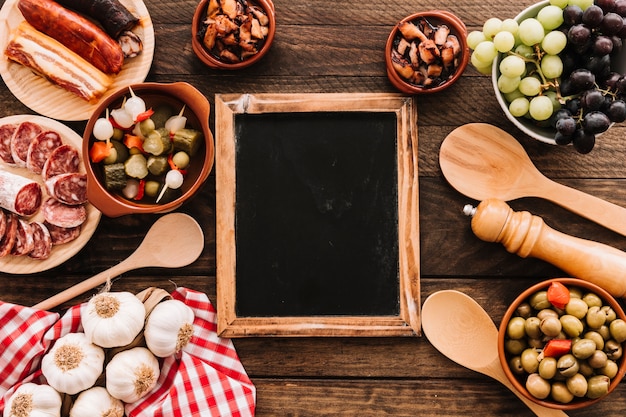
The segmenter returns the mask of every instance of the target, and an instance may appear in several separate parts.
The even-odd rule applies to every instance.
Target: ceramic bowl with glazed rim
[[[404,18],[392,29],[385,46],[385,59],[387,74],[390,81],[399,91],[409,94],[426,94],[439,92],[453,85],[461,76],[468,64],[470,55],[466,40],[467,30],[462,20],[450,12],[442,10],[427,11],[415,13]],[[435,38],[438,28],[443,29],[438,33],[446,34],[444,27],[449,29],[449,35]],[[411,27],[410,22],[420,30],[421,34]],[[420,48],[425,51],[420,54]],[[404,28],[411,29],[406,32]],[[432,47],[437,48],[435,52]]]
[[[508,379],[519,392],[531,401],[552,409],[571,410],[586,407],[606,398],[618,385],[626,372],[626,361],[623,354],[625,343],[616,341],[615,334],[610,322],[626,321],[626,315],[617,300],[604,289],[592,283],[574,278],[555,278],[537,283],[524,291],[511,303],[501,321],[498,336],[498,351],[501,364]],[[528,333],[521,339],[509,335],[518,334],[520,323],[530,326],[529,317],[541,316],[541,320],[556,312],[563,327],[559,335],[545,339],[563,339],[572,341],[570,350],[546,348],[543,331],[539,337],[529,337]],[[588,325],[586,316],[581,319],[580,301],[572,302],[572,298],[580,298],[589,305],[601,305],[600,309],[607,315],[605,325],[594,328]],[[535,387],[545,385],[543,381],[538,384],[537,378],[542,372],[545,377],[556,360],[556,376],[547,382],[553,391],[544,398],[538,398],[527,389],[529,375],[536,379],[531,382]],[[555,282],[564,285],[571,295],[570,301],[563,310],[553,306],[548,300],[547,290]],[[581,395],[581,378],[587,381],[588,392],[582,396],[572,395],[569,401],[556,401],[554,397],[561,398],[568,397],[562,395],[568,383],[573,384],[571,389]],[[576,346],[578,339],[589,339],[595,341],[597,346],[584,354],[583,344]],[[585,356],[591,351],[594,352],[592,356],[600,362],[608,357],[613,363],[605,367],[592,367],[600,364]],[[598,396],[589,393],[598,391],[589,387],[607,383],[608,376],[608,389]],[[539,365],[542,361],[553,361],[533,370],[534,359],[528,359],[538,354]],[[577,317],[584,325],[578,337],[572,334],[582,328],[572,317]],[[523,363],[532,369],[520,369]],[[544,356],[545,350],[553,351]],[[620,322],[618,328],[626,325]],[[599,341],[597,337],[602,337],[603,341]],[[539,338],[543,342],[536,342]],[[596,378],[594,382],[590,378]],[[516,323],[512,324],[514,318]]]
[[[264,57],[270,49],[274,39],[276,30],[275,9],[272,0],[247,0],[248,8],[244,23],[235,25],[232,32],[218,34],[214,22],[224,19],[230,22],[242,20],[240,15],[236,17],[234,13],[228,14],[229,4],[238,2],[234,0],[201,0],[197,7],[193,16],[191,29],[192,33],[192,48],[197,57],[206,65],[213,69],[236,70],[248,67],[256,63]],[[245,37],[251,41],[246,42],[242,39],[243,33],[252,35]],[[209,14],[215,17],[209,19]]]
[[[85,163],[87,179],[87,193],[89,201],[105,215],[109,217],[117,217],[128,214],[167,213],[176,209],[196,194],[208,177],[213,167],[214,159],[214,142],[213,135],[209,127],[210,103],[202,93],[189,84],[182,82],[168,84],[147,82],[120,88],[99,105],[88,121],[83,135],[82,156]],[[104,178],[104,162],[93,163],[89,152],[96,140],[93,135],[93,129],[97,119],[105,117],[107,109],[111,112],[115,109],[119,109],[127,99],[131,97],[129,87],[135,95],[143,99],[147,109],[167,109],[170,115],[178,115],[183,108],[183,115],[186,119],[185,128],[192,129],[201,133],[200,139],[189,157],[189,165],[184,169],[182,186],[168,194],[157,203],[156,198],[147,196],[140,200],[126,198],[121,191],[106,189]],[[144,179],[154,181],[160,184],[164,183],[164,174],[155,176],[151,173]],[[137,136],[135,132],[127,130],[123,133]],[[142,152],[147,160],[150,156],[148,152]]]

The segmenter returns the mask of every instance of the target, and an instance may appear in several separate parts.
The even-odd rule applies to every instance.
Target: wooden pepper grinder
[[[496,199],[483,200],[476,208],[468,204],[463,210],[466,215],[472,216],[471,227],[475,235],[482,240],[489,242],[499,242],[511,253],[515,253],[523,258],[534,257],[551,263],[572,276],[594,283],[603,288],[616,297],[624,297],[626,293],[626,253],[608,245],[567,235],[551,228],[544,223],[543,219],[526,211],[515,212],[503,201]]]

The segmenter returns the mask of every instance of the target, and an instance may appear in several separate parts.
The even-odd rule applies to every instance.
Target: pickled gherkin
[[[165,174],[169,169],[169,165],[166,156],[150,156],[147,160],[147,167],[151,175],[158,176]]]
[[[127,176],[134,178],[141,179],[145,178],[148,174],[147,161],[143,154],[133,154],[128,158],[124,164],[125,171]]]
[[[183,151],[192,157],[193,157],[200,147],[203,140],[203,132],[194,129],[184,128],[176,131],[172,138],[174,146],[174,149]]]
[[[171,148],[171,142],[168,134],[162,134],[165,132],[161,129],[151,131],[148,135],[144,140],[143,145],[143,150],[146,152],[157,156],[165,154],[169,152]]]
[[[127,179],[125,170],[124,163],[116,163],[112,164],[103,165],[104,182],[106,189],[111,190],[119,190],[123,189],[126,185]]]

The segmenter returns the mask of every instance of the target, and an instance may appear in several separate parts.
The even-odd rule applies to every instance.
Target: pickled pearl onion
[[[188,119],[182,115],[185,109],[185,106],[183,106],[179,114],[171,117],[167,120],[164,127],[172,134],[179,130],[184,128]]]
[[[106,117],[97,119],[93,127],[92,132],[94,137],[98,140],[102,141],[106,141],[110,139],[114,134],[114,130],[113,126],[108,117],[108,108],[106,112]]]
[[[131,115],[133,122],[135,121],[138,115],[146,111],[146,105],[144,100],[134,94],[133,90],[129,86],[130,94],[131,92],[131,97],[127,99],[124,105],[124,109]]]
[[[134,119],[133,119],[131,114],[124,108],[118,108],[120,109],[115,109],[111,111],[111,116],[114,120],[116,124],[122,128],[126,129],[131,127],[134,123]]]
[[[156,203],[158,203],[168,188],[177,189],[181,187],[183,183],[184,178],[182,173],[178,170],[170,170],[166,175],[165,184],[162,189],[157,199],[156,198]]]

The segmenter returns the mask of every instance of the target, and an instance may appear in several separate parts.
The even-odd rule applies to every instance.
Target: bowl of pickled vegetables
[[[592,283],[573,278],[556,278],[535,284],[520,294],[508,308],[500,325],[498,337],[498,349],[501,364],[508,378],[517,390],[530,400],[550,408],[565,410],[579,409],[598,402],[610,394],[623,378],[626,368],[623,352],[626,335],[626,317],[621,306],[607,291]]]
[[[86,167],[88,200],[107,217],[116,217],[128,214],[169,212],[179,207],[196,193],[207,179],[212,169],[214,160],[214,140],[208,124],[210,111],[210,105],[206,97],[190,84],[180,82],[171,84],[153,83],[142,83],[123,88],[115,92],[101,103],[90,118],[84,131],[82,155]]]

